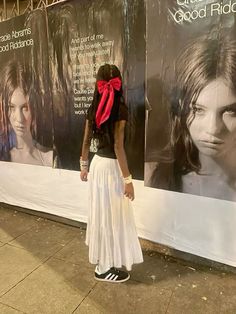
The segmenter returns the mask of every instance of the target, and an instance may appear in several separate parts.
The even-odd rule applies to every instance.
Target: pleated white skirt
[[[89,211],[86,235],[86,243],[89,247],[89,263],[101,265],[103,269],[108,269],[112,267],[120,268],[124,265],[129,272],[134,264],[143,262],[143,257],[135,226],[134,217],[130,200],[124,196],[124,185],[117,159],[106,158],[95,155],[91,163],[89,175]]]

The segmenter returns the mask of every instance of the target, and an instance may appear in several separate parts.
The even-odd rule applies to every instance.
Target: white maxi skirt
[[[86,243],[89,247],[89,261],[93,264],[98,264],[107,269],[114,267],[118,268],[125,266],[129,272],[134,264],[143,262],[143,257],[136,230],[133,212],[130,200],[124,196],[124,185],[119,165],[117,159],[106,158],[95,155],[90,165],[89,180],[89,208],[88,221],[86,235]]]

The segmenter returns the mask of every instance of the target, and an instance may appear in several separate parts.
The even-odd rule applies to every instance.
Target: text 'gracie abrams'
[[[175,22],[180,24],[185,21],[192,22],[199,19],[202,19],[219,15],[234,13],[236,13],[236,0],[231,0],[226,3],[216,3],[207,4],[203,7],[191,10],[188,11],[181,8],[175,12],[174,13],[170,12],[171,16],[174,18]],[[200,2],[202,2],[202,0],[187,0],[183,1],[179,0],[176,2],[180,5],[186,6],[186,5],[195,3]]]

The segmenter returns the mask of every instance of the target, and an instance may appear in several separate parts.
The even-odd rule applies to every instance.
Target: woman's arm
[[[115,152],[121,171],[124,178],[126,178],[130,176],[130,172],[129,172],[127,160],[125,151],[124,146],[124,139],[125,127],[126,121],[124,120],[120,120],[122,121],[118,121],[115,123],[114,138],[114,148]],[[125,185],[125,190],[124,192],[125,196],[126,196],[132,200],[134,199],[134,190],[132,182],[128,183],[124,183]]]
[[[89,123],[89,120],[86,120],[84,135],[82,147],[82,153],[80,158],[82,162],[88,162],[89,153],[89,149],[91,141],[92,135],[92,129]],[[88,167],[82,167],[80,174],[80,177],[82,181],[87,181],[88,171]]]

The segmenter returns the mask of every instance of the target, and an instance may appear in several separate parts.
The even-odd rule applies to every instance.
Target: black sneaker
[[[107,282],[118,283],[127,281],[130,277],[130,276],[127,272],[120,270],[117,269],[113,267],[108,270],[108,271],[104,273],[99,275],[95,270],[95,279],[99,281]]]

